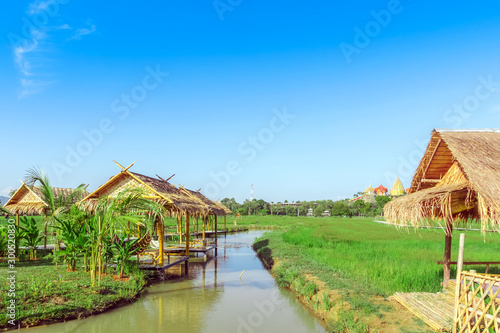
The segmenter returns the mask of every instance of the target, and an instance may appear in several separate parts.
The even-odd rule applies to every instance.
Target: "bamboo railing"
[[[496,276],[475,273],[474,271],[469,272],[461,271],[457,283],[457,291],[455,295],[455,317],[454,321],[453,332],[476,332],[480,333],[487,332],[500,332],[500,278]]]

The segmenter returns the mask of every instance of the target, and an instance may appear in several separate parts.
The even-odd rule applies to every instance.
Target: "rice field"
[[[444,232],[437,229],[426,230],[398,229],[392,226],[374,223],[372,219],[354,218],[337,218],[281,217],[275,221],[277,226],[287,227],[267,234],[262,238],[270,240],[270,249],[279,257],[295,256],[294,261],[301,261],[302,269],[307,270],[313,266],[328,274],[349,280],[352,284],[363,288],[367,293],[387,296],[397,291],[407,292],[412,291],[436,292],[442,289],[440,285],[443,274],[443,267],[435,262],[443,260],[444,248]],[[500,234],[494,233],[482,234],[476,231],[466,231],[464,261],[499,261]],[[452,246],[452,261],[456,261],[458,253],[458,244],[459,232],[455,231]],[[269,225],[272,220],[255,217],[254,225]],[[476,269],[479,273],[485,270],[484,266],[466,267],[464,269]],[[490,273],[500,273],[500,267],[490,266]],[[452,278],[456,273],[452,265]]]

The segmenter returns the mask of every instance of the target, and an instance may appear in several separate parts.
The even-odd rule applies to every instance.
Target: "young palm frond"
[[[147,223],[148,219],[151,220],[163,219],[165,208],[159,204],[144,198],[144,191],[140,189],[126,189],[114,197],[105,197],[100,199],[95,210],[95,214],[87,224],[93,231],[91,235],[91,274],[92,286],[95,286],[97,274],[102,272],[102,260],[105,256],[107,248],[107,239],[116,238],[124,230],[128,230],[129,223],[134,226],[143,226],[150,227]]]
[[[0,203],[0,214],[11,215],[12,215],[7,208],[6,208],[2,205]]]

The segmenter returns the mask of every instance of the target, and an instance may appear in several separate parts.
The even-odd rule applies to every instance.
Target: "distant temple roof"
[[[380,194],[386,194],[388,191],[389,190],[382,185],[380,185],[380,186],[374,189],[375,193]]]
[[[397,177],[397,178],[391,189],[390,194],[394,196],[404,195],[406,192],[404,187],[399,177]]]

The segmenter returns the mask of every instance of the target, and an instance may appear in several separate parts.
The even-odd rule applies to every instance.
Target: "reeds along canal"
[[[219,256],[204,263],[201,257],[199,262],[190,262],[188,276],[179,277],[179,267],[169,268],[167,281],[152,285],[138,301],[131,305],[89,318],[41,327],[37,327],[21,331],[37,333],[69,332],[73,333],[182,332],[234,332],[241,333],[264,332],[325,332],[320,322],[315,318],[297,301],[292,293],[278,288],[273,278],[257,257],[251,246],[254,239],[262,235],[265,231],[250,231],[248,232],[232,234],[219,238]],[[239,278],[244,269],[244,274]]]

